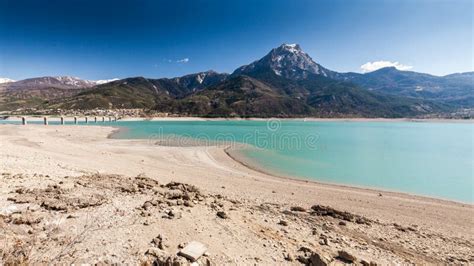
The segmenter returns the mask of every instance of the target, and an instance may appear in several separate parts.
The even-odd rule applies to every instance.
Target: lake
[[[273,174],[323,182],[381,189],[435,197],[469,203],[474,203],[474,154],[474,123],[424,122],[379,122],[279,120],[271,120],[175,121],[119,121],[108,125],[118,126],[124,129],[114,135],[114,138],[137,139],[147,139],[153,142],[169,138],[175,143],[180,140],[184,146],[192,140],[197,140],[201,143],[246,143],[248,147],[238,152],[246,163]],[[102,123],[92,123],[88,125],[105,125]],[[53,120],[50,125],[58,125]]]
[[[473,170],[474,164],[473,149],[474,123],[396,122],[329,122],[286,120],[244,121],[124,121],[116,124],[127,129],[114,136],[118,138],[147,139],[158,139],[171,136],[180,137],[184,143],[190,138],[208,142],[219,141],[245,143],[253,147],[240,151],[252,165],[274,174],[332,183],[377,188],[473,203]]]

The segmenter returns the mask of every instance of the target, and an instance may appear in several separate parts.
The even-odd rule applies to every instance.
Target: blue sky
[[[474,9],[472,0],[335,0],[319,1],[315,0],[240,0],[236,1],[214,0],[165,1],[139,0],[132,1],[70,0],[0,0],[0,76],[15,79],[49,75],[70,75],[88,79],[122,78],[131,76],[160,77],[171,77],[211,69],[221,72],[231,72],[236,68],[262,57],[272,48],[284,43],[298,43],[315,61],[332,70],[343,72],[351,71],[362,72],[361,65],[369,68],[378,65],[365,63],[380,61],[398,62],[402,68],[439,75],[473,70],[473,19]]]

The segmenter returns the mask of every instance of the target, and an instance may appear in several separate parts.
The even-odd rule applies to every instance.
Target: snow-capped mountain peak
[[[283,44],[277,49],[279,49],[291,52],[292,53],[298,53],[303,52],[298,44]]]
[[[269,69],[275,73],[276,75],[291,79],[303,79],[307,78],[309,74],[321,75],[327,77],[331,72],[318,64],[306,53],[301,48],[299,44],[283,44],[278,47],[271,50],[265,57],[250,64],[239,68],[233,73],[238,74],[247,74],[260,71],[264,69]]]
[[[296,78],[305,78],[306,76],[303,72],[307,71],[311,73],[317,74],[321,74],[318,66],[309,55],[302,51],[298,44],[282,44],[281,46],[272,50],[269,54],[271,62],[271,66],[274,71],[277,75],[283,75],[287,77]]]
[[[118,78],[109,79],[97,80],[83,80],[77,77],[67,76],[57,76],[55,78],[64,84],[74,86],[83,86],[85,85],[90,86],[99,85],[119,80]]]
[[[0,84],[14,82],[16,81],[8,78],[0,78]]]
[[[53,77],[55,78],[60,82],[63,84],[72,86],[77,87],[84,86],[91,86],[96,84],[93,81],[83,80],[77,77],[65,76],[56,76],[58,77]]]
[[[24,90],[33,89],[46,89],[51,88],[68,89],[87,88],[95,86],[95,82],[84,80],[75,77],[67,76],[58,76],[54,77],[50,76],[46,76],[40,77],[26,79],[18,81],[6,83],[6,87],[10,90],[20,89]]]

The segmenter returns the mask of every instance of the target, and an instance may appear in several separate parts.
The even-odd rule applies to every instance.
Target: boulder
[[[160,257],[169,255],[168,253],[158,248],[152,247],[146,251],[145,255],[149,255],[155,257]]]
[[[195,261],[199,259],[207,250],[207,247],[203,244],[199,242],[196,241],[192,241],[186,245],[178,254],[179,255],[188,259],[194,262]]]
[[[351,263],[357,261],[357,258],[355,256],[344,250],[339,250],[338,253],[338,258],[346,262],[350,262]]]
[[[312,266],[327,266],[331,262],[332,258],[326,254],[312,253],[310,257],[310,261]]]

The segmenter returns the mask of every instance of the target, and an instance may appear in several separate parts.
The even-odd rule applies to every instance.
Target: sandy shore
[[[0,225],[6,233],[0,235],[5,245],[3,260],[19,240],[30,248],[29,262],[100,262],[136,263],[149,259],[149,251],[158,235],[166,236],[166,245],[159,251],[174,255],[182,244],[196,239],[208,247],[207,259],[216,264],[273,264],[287,263],[298,264],[316,253],[333,262],[348,262],[349,258],[340,252],[351,253],[359,264],[362,260],[383,263],[473,263],[474,233],[474,209],[472,205],[403,194],[279,178],[250,169],[230,158],[223,147],[180,147],[160,146],[147,141],[107,139],[114,129],[110,127],[63,126],[59,127],[0,125],[0,219]],[[203,196],[197,196],[192,208],[180,202],[169,202],[169,191],[164,191],[140,189],[135,193],[117,186],[121,184],[137,185],[133,178],[140,175],[163,184],[175,181],[196,186]],[[45,200],[50,197],[54,193],[53,200],[65,197],[73,203],[63,208],[46,208]],[[161,218],[170,210],[181,213],[178,220]],[[227,220],[216,216],[217,211],[226,212]],[[144,207],[146,201],[157,201],[151,208]],[[329,206],[337,211],[321,211],[321,206]],[[74,202],[86,200],[87,204],[74,205]],[[24,217],[42,218],[32,222]],[[338,215],[339,211],[346,212],[352,216]],[[88,231],[81,231],[86,225],[91,227]],[[19,215],[16,221],[12,215]],[[79,235],[80,241],[73,240]],[[43,240],[36,243],[32,239]]]

